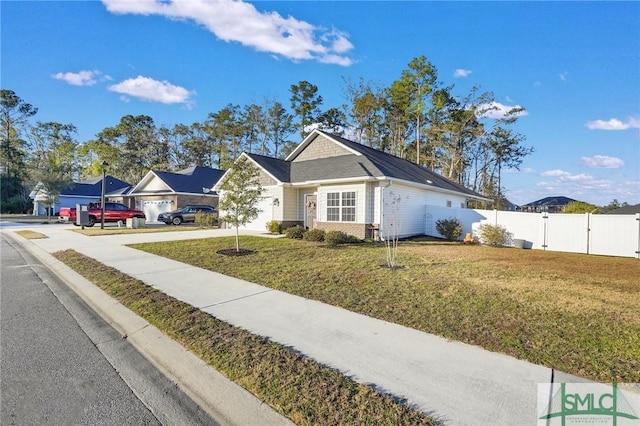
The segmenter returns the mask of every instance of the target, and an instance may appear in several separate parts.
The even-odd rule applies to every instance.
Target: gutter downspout
[[[388,188],[392,185],[392,180],[389,180],[388,184],[385,186],[381,187],[380,214],[380,223],[378,233],[378,235],[381,241],[384,241],[383,235],[384,219],[384,190]]]

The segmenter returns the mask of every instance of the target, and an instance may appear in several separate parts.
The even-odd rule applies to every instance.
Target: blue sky
[[[536,151],[524,161],[520,171],[506,171],[502,177],[509,199],[520,204],[559,194],[603,206],[615,198],[633,204],[640,203],[640,2],[487,2],[359,1],[157,1],[106,0],[100,1],[1,1],[1,88],[13,90],[23,99],[40,109],[35,119],[75,124],[80,142],[92,139],[100,130],[116,125],[125,114],[149,114],[158,126],[198,122],[229,104],[260,104],[267,98],[289,105],[290,86],[304,79],[318,86],[325,110],[343,104],[344,79],[363,79],[387,86],[398,77],[412,59],[423,54],[437,68],[441,82],[455,85],[454,93],[465,96],[474,85],[491,92],[502,106],[524,106],[528,113],[520,118],[515,128]]]

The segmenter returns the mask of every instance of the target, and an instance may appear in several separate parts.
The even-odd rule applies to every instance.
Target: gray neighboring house
[[[137,185],[129,192],[129,196],[135,197],[136,208],[144,211],[148,222],[156,223],[159,214],[165,212],[176,210],[190,204],[208,205],[214,207],[218,206],[218,194],[213,188],[225,171],[204,167],[194,166],[176,172],[156,171],[149,171]]]
[[[548,197],[529,203],[520,206],[522,212],[538,212],[559,213],[563,212],[565,207],[571,202],[577,201],[576,200],[563,196],[554,196],[552,197]]]
[[[78,182],[77,182],[62,190],[59,197],[58,201],[55,205],[53,215],[59,211],[61,207],[71,207],[75,208],[77,204],[86,204],[100,202],[102,191],[102,176]],[[107,174],[105,180],[105,198],[110,201],[121,202],[128,205],[127,194],[131,188],[130,184]],[[47,215],[47,208],[45,201],[48,196],[46,188],[42,183],[38,183],[34,188],[30,194],[30,198],[33,199],[34,204],[33,215]]]
[[[465,208],[468,200],[488,201],[485,197],[414,163],[335,135],[314,129],[285,160],[253,154],[244,153],[240,156],[248,159],[260,170],[260,181],[265,190],[259,206],[261,212],[258,218],[247,225],[246,229],[266,231],[266,223],[272,220],[278,221],[283,227],[299,224],[309,229],[339,230],[359,238],[387,235],[392,230],[402,237],[425,234],[427,219],[427,206]],[[226,177],[222,176],[216,187],[217,191]]]
[[[621,207],[616,209],[603,212],[603,214],[622,215],[628,215],[639,214],[640,212],[640,204],[636,204],[638,205],[632,205]]]

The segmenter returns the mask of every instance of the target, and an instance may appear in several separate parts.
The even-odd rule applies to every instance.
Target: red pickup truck
[[[131,209],[125,205],[119,203],[107,202],[105,205],[105,222],[112,222],[125,221],[130,218],[145,218],[145,215],[143,211]],[[90,204],[89,208],[88,208],[89,220],[85,226],[90,227],[94,226],[96,222],[101,222],[102,212],[100,204]],[[66,222],[72,222],[76,225],[76,216],[77,218],[76,208],[72,208],[62,207],[59,212],[59,219]]]

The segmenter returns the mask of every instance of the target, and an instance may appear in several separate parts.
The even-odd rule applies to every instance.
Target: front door
[[[304,223],[305,229],[313,229],[314,225],[317,215],[317,195],[305,195],[305,219]]]

